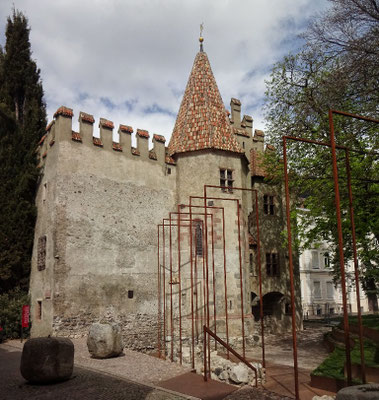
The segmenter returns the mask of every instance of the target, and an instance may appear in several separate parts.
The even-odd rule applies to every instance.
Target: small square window
[[[224,191],[228,190],[231,194],[233,191],[233,181],[234,183],[233,174],[233,170],[229,169],[220,169],[220,186],[222,187],[222,191],[226,192]]]
[[[134,294],[133,290],[128,290],[128,298],[131,299],[134,297]]]

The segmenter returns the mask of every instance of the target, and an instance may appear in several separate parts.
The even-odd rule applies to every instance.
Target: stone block
[[[237,365],[232,367],[229,373],[229,379],[233,382],[239,384],[244,383],[248,383],[249,381],[249,372],[247,367],[241,363]]]
[[[364,385],[352,386],[346,387],[337,392],[336,400],[375,400],[379,399],[379,384],[366,384]]]
[[[72,375],[74,362],[74,346],[70,339],[57,337],[43,337],[30,339],[24,344],[21,360],[20,370],[23,377],[28,381],[32,383],[48,383],[66,380]]]
[[[106,358],[115,357],[121,354],[123,350],[123,344],[120,325],[113,323],[95,323],[91,325],[89,333],[87,340],[87,346],[89,352],[93,358]]]

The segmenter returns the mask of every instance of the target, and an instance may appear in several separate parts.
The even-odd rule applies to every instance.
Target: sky
[[[290,51],[296,51],[303,43],[298,36],[306,27],[309,20],[330,5],[325,0],[55,0],[0,0],[0,44],[4,47],[6,17],[12,13],[13,6],[27,16],[31,29],[30,38],[34,60],[40,68],[49,122],[58,107],[64,105],[74,109],[73,128],[78,130],[78,112],[83,111],[94,115],[97,132],[99,117],[112,120],[116,126],[123,124],[142,129],[165,136],[169,140],[195,56],[199,49],[199,37],[200,23],[204,24],[204,50],[207,54],[226,109],[230,109],[230,101],[232,97],[240,99],[242,103],[242,114],[252,115],[254,122],[253,129],[265,129],[263,108],[265,83],[274,64]]]

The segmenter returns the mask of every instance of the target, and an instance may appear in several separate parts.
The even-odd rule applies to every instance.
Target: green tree
[[[1,212],[0,225],[0,292],[7,292],[16,287],[27,289],[28,285],[36,210],[34,204],[38,173],[36,165],[35,150],[46,126],[46,115],[42,85],[40,79],[40,72],[31,57],[31,51],[29,37],[30,30],[27,19],[21,12],[14,10],[12,16],[8,18],[6,29],[6,42],[4,50],[0,48],[0,208]]]
[[[282,149],[282,135],[289,135],[329,142],[329,131],[328,112],[330,108],[378,118],[379,92],[378,88],[379,66],[377,62],[379,52],[379,10],[375,0],[332,0],[333,5],[331,9],[314,20],[305,35],[308,41],[305,47],[296,54],[290,54],[274,66],[270,79],[267,83],[266,116],[271,143]],[[362,283],[370,302],[371,308],[377,310],[377,301],[379,278],[379,198],[379,144],[378,125],[336,116],[335,123],[337,143],[353,149],[350,156],[358,248]],[[303,244],[310,245],[327,239],[334,248],[334,260],[335,282],[339,280],[336,222],[334,202],[334,190],[331,166],[331,153],[329,148],[291,142],[289,146],[289,167],[291,171],[291,191],[304,201],[304,205],[309,211],[303,214],[302,222],[299,227]],[[345,252],[346,261],[352,258],[352,249],[346,183],[345,154],[338,150],[338,164],[341,193],[341,202]],[[273,173],[278,169],[272,168]]]

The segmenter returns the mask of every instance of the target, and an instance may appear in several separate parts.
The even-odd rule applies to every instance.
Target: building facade
[[[341,286],[334,284],[332,270],[330,266],[330,251],[326,243],[311,249],[306,249],[299,257],[300,270],[301,290],[302,306],[305,319],[316,316],[321,317],[337,315],[343,313],[342,291]],[[346,267],[348,312],[353,314],[358,312],[357,306],[356,289],[355,284],[352,278],[354,275],[354,266],[352,262],[349,262]],[[367,297],[360,286],[360,304],[362,313],[370,311],[369,310]]]
[[[143,350],[156,348],[158,327],[167,319],[167,332],[178,336],[177,319],[184,337],[191,334],[191,315],[199,325],[208,316],[211,326],[222,336],[228,328],[230,336],[239,337],[241,330],[241,318],[246,335],[259,330],[259,300],[256,228],[254,220],[255,190],[258,194],[258,207],[261,236],[262,292],[266,325],[276,330],[289,329],[290,319],[288,307],[290,292],[287,254],[281,245],[280,232],[284,229],[283,188],[266,184],[261,158],[265,150],[263,131],[253,130],[253,118],[247,115],[241,116],[241,102],[235,98],[231,100],[229,112],[225,109],[206,53],[201,50],[195,58],[170,142],[166,148],[164,136],[152,135],[153,147],[149,149],[150,134],[145,130],[136,129],[136,147],[131,147],[132,126],[119,125],[117,142],[113,140],[114,123],[101,117],[98,130],[94,129],[94,116],[79,112],[79,132],[72,131],[73,110],[63,106],[57,110],[37,151],[40,162],[41,174],[36,201],[38,209],[30,284],[32,324],[31,336],[60,335],[75,337],[85,335],[90,324],[102,320],[117,320],[122,326],[126,346]],[[297,263],[295,269],[297,323],[301,325],[300,282]],[[189,205],[193,206],[189,224],[187,215]],[[212,214],[212,232],[208,221]]]

